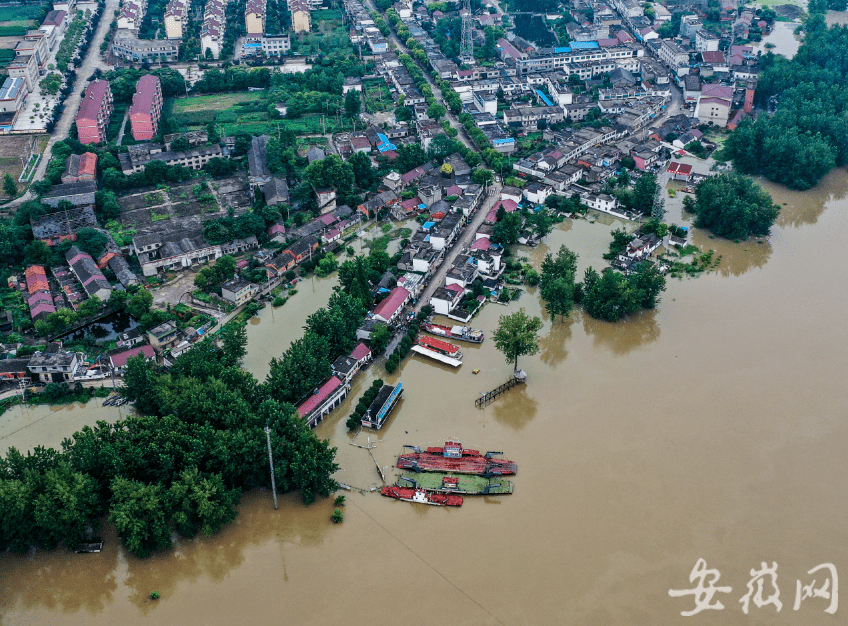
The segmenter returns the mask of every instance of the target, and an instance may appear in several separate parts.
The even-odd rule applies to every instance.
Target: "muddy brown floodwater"
[[[830,562],[846,576],[848,416],[848,326],[844,323],[848,286],[843,269],[848,232],[845,170],[838,170],[809,193],[793,193],[768,185],[784,211],[768,243],[732,244],[696,233],[695,243],[723,255],[719,269],[696,280],[670,281],[659,309],[614,326],[577,313],[551,324],[532,291],[508,308],[490,304],[473,323],[491,335],[499,315],[522,307],[545,318],[540,354],[521,360],[530,382],[478,411],[473,399],[506,379],[510,370],[489,339],[480,346],[464,346],[465,364],[455,372],[414,355],[391,380],[403,380],[405,399],[380,434],[374,457],[388,467],[403,444],[439,443],[452,436],[482,450],[502,450],[519,465],[514,495],[467,500],[460,510],[416,506],[367,493],[348,493],[344,524],[330,524],[331,499],[304,508],[295,495],[284,496],[275,512],[267,490],[245,496],[237,520],[216,536],[179,542],[174,551],[139,560],[127,554],[107,527],[104,553],[78,556],[59,551],[0,556],[0,624],[126,625],[165,624],[431,625],[435,621],[464,625],[607,625],[684,624],[694,596],[669,597],[669,590],[692,589],[689,576],[699,557],[722,574],[718,585],[733,589],[715,596],[726,609],[706,611],[690,619],[696,624],[843,624],[848,605],[828,616],[826,599],[810,598],[793,611],[796,581],[810,583],[809,569]],[[321,425],[317,432],[338,447],[339,480],[364,489],[379,483],[368,453],[349,445],[344,425],[350,401]],[[771,604],[742,611],[751,569],[776,562],[782,611]],[[547,241],[553,249],[562,243],[583,251],[582,239],[597,238],[613,226],[564,223]],[[278,346],[285,326],[264,319],[251,330],[251,345]],[[357,380],[354,399],[379,371],[379,365]],[[305,315],[281,309],[299,328]],[[767,579],[762,599],[773,592]],[[545,250],[528,255],[537,263]],[[161,600],[146,599],[155,588]]]

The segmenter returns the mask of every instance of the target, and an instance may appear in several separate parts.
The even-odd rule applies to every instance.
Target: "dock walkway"
[[[475,400],[475,405],[479,408],[485,408],[486,405],[510,389],[526,382],[526,376],[516,376],[514,375],[505,383],[493,390],[485,393],[479,398]]]

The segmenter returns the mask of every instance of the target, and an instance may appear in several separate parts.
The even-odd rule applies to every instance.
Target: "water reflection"
[[[137,327],[138,322],[127,313],[118,311],[80,328],[67,335],[59,336],[64,341],[80,342],[88,336],[97,341],[109,341],[117,339],[119,334]]]
[[[839,168],[831,171],[815,188],[805,191],[794,191],[764,179],[758,181],[773,197],[780,199],[781,211],[776,223],[780,228],[799,227],[816,223],[827,207],[832,203],[844,199],[848,193],[848,179],[843,168]]]
[[[93,613],[99,612],[112,602],[117,586],[118,551],[114,541],[110,538],[113,548],[98,554],[77,555],[62,549],[51,551],[35,551],[25,554],[0,554],[0,562],[5,571],[15,571],[15,575],[3,576],[0,585],[0,613],[4,613],[18,598],[26,609],[41,606],[70,614],[82,610]],[[85,578],[80,579],[80,562],[85,563]]]
[[[567,344],[572,336],[572,327],[576,318],[576,314],[572,313],[568,318],[563,319],[559,315],[556,321],[552,323],[548,334],[539,341],[540,351],[539,356],[543,363],[550,366],[554,366],[564,361],[568,355]],[[547,318],[547,312],[543,310],[543,316]]]
[[[269,490],[259,489],[244,495],[236,521],[212,537],[199,536],[192,539],[178,539],[171,550],[157,553],[146,559],[138,559],[123,548],[112,526],[103,522],[104,551],[97,554],[74,554],[64,550],[38,551],[23,555],[9,553],[0,555],[0,569],[17,575],[4,575],[0,584],[0,613],[6,613],[18,600],[25,609],[44,608],[72,613],[82,610],[92,614],[99,613],[112,602],[120,584],[126,587],[124,594],[142,614],[149,613],[158,602],[150,602],[149,593],[156,589],[164,600],[174,596],[179,585],[188,582],[220,583],[245,562],[245,550],[271,541],[309,547],[321,545],[329,525],[329,507],[333,500],[319,501],[306,508],[295,493],[279,496],[280,510],[274,511]]]
[[[498,398],[484,410],[493,412],[496,421],[515,430],[520,430],[527,426],[535,417],[538,411],[538,403],[536,399],[528,395],[528,386],[521,385],[510,390]]]
[[[766,239],[753,239],[738,243],[718,237],[710,238],[709,231],[694,229],[691,242],[703,252],[714,250],[714,259],[720,259],[717,267],[713,271],[722,276],[739,276],[752,269],[762,268],[767,262],[772,252],[772,244]]]
[[[658,310],[653,310],[644,310],[622,321],[612,323],[595,319],[583,312],[579,313],[582,319],[584,331],[593,338],[593,344],[597,347],[601,346],[608,349],[617,356],[625,355],[635,349],[654,342],[660,337],[660,328],[656,321]]]

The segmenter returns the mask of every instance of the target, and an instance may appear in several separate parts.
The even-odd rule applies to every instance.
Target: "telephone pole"
[[[272,491],[275,511],[278,507],[276,490],[274,469],[272,452],[270,434],[270,427],[266,426],[264,430],[266,434],[268,450],[270,471],[271,477],[272,487]]]

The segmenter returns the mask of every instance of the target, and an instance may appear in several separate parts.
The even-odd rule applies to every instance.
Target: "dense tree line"
[[[138,557],[169,546],[172,528],[188,538],[199,532],[213,534],[237,515],[235,507],[242,491],[269,484],[265,428],[270,426],[277,487],[281,491],[300,490],[305,503],[336,488],[330,476],[336,469],[335,450],[316,438],[291,405],[273,399],[271,391],[238,366],[247,339],[242,325],[226,329],[221,350],[209,339],[182,355],[165,375],[150,362],[131,358],[125,380],[125,392],[145,416],[84,428],[62,443],[62,452],[39,447],[25,456],[12,449],[0,463],[0,544],[22,551],[34,544],[50,548],[60,544],[74,548],[87,532],[97,532],[100,517],[107,511],[125,546]]]
[[[750,178],[735,172],[731,172],[708,178],[697,185],[694,200],[688,195],[684,200],[684,208],[697,215],[695,223],[697,227],[710,229],[717,235],[731,239],[744,239],[750,236],[767,236],[780,210],[767,192]]]
[[[806,36],[797,54],[791,60],[769,53],[762,58],[764,69],[758,81],[756,96],[760,104],[767,105],[777,98],[777,108],[774,115],[762,114],[755,121],[745,120],[730,135],[725,145],[725,153],[743,173],[766,175],[769,179],[795,189],[809,189],[832,169],[848,164],[848,120],[845,113],[848,100],[848,28],[838,25],[827,30],[822,15],[814,14],[805,22]]]
[[[367,309],[360,299],[340,291],[331,296],[327,307],[319,310],[307,318],[303,337],[295,341],[282,356],[271,360],[271,370],[265,383],[269,396],[277,402],[298,403],[332,373],[331,366],[335,359],[350,352],[356,346],[356,331],[364,319]]]

